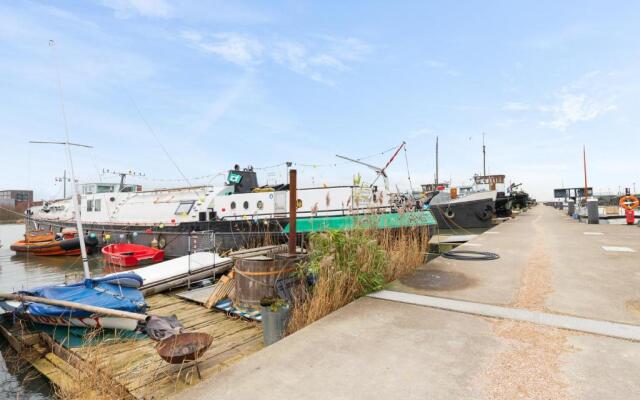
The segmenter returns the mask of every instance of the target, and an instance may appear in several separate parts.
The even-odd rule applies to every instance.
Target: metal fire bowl
[[[213,342],[213,337],[206,333],[183,333],[174,335],[159,342],[156,347],[157,352],[163,360],[171,364],[180,364],[189,361],[194,361],[204,354]]]

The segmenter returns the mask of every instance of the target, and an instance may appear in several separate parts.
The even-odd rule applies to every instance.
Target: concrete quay
[[[640,230],[637,226],[581,224],[551,207],[538,206],[510,221],[500,224],[463,245],[459,249],[496,252],[501,258],[491,261],[460,261],[438,257],[409,275],[389,285],[386,290],[358,300],[275,344],[257,352],[188,391],[180,393],[180,398],[202,399],[391,399],[640,399],[640,342],[634,339],[640,328]],[[603,327],[598,334],[588,333],[590,325]],[[585,325],[563,325],[572,320],[584,321]],[[532,316],[549,316],[549,324]]]

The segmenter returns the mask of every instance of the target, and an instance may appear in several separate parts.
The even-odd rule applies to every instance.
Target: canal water
[[[68,257],[40,257],[16,255],[9,248],[12,242],[22,239],[25,229],[23,224],[0,224],[0,288],[0,292],[10,292],[50,284],[64,283],[66,281],[76,281],[82,277],[82,265],[80,256]],[[7,342],[0,336],[0,399],[28,399],[33,400],[50,399],[54,397],[48,382],[38,374],[29,370],[28,366],[20,365],[15,362],[17,356],[11,350]],[[92,274],[102,274],[104,270],[101,257],[98,253],[90,257],[90,265]]]

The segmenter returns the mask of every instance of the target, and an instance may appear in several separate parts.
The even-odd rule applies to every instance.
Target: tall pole
[[[485,139],[485,135],[484,131],[482,135],[483,139],[483,176],[486,176],[486,152]]]
[[[66,168],[63,172],[63,199],[66,199]]]
[[[296,228],[297,208],[297,173],[296,169],[290,169],[289,172],[289,230],[288,247],[289,255],[292,256],[296,255],[297,252],[296,247],[296,240],[297,232]]]
[[[438,135],[436,138],[436,157],[435,180],[435,186],[437,187],[439,179],[439,150]]]
[[[77,231],[80,245],[84,276],[85,280],[90,278],[90,273],[86,248],[84,238],[84,234],[81,220],[80,207],[78,203],[79,199],[77,192],[73,163],[71,155],[68,125],[65,111],[61,77],[54,47],[55,47],[55,43],[52,39],[49,43],[54,55],[61,108],[64,123],[65,135],[66,140],[65,145],[67,158],[67,162],[69,166],[71,175],[72,190],[73,196],[72,203],[75,215]]]
[[[587,146],[583,145],[583,157],[584,177],[584,192],[585,204],[588,197],[588,192],[587,173],[586,154],[586,147]]]

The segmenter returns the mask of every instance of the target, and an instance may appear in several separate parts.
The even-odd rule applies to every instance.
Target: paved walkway
[[[247,358],[186,393],[181,393],[181,398],[252,399],[534,399],[640,399],[640,343],[516,320],[487,317],[476,309],[523,310],[546,315],[564,315],[640,326],[640,228],[619,225],[584,225],[571,220],[559,211],[539,206],[513,220],[500,225],[464,245],[468,249],[493,251],[501,254],[499,261],[467,262],[437,258],[407,277],[388,286],[389,291],[412,294],[416,304],[383,299],[362,298],[291,336]],[[433,307],[433,297],[477,303],[475,309],[454,311]]]

